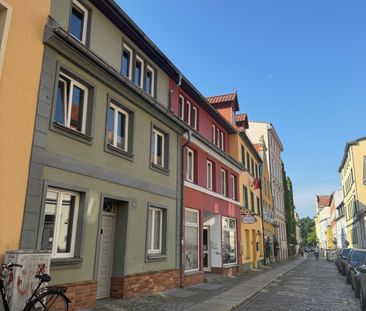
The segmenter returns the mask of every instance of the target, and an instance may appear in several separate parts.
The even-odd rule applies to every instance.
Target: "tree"
[[[308,235],[314,226],[315,229],[315,222],[312,218],[308,217],[307,217],[299,220],[300,227],[300,231],[301,239],[303,242],[303,244],[306,244],[307,242]]]
[[[307,235],[306,242],[307,240],[307,245],[310,246],[315,246],[317,243],[316,231],[315,226],[315,222],[314,224],[310,229],[310,230]]]

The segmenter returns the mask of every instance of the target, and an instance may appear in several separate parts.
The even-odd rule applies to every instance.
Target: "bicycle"
[[[39,284],[33,292],[31,296],[27,301],[23,311],[67,311],[70,301],[65,294],[67,288],[61,287],[55,287],[49,286],[41,288],[41,285],[50,281],[51,277],[47,274],[36,274],[35,278],[39,279]],[[14,267],[21,267],[23,266],[15,263],[11,263],[9,264],[2,264],[0,272],[0,290],[2,301],[3,301],[4,311],[10,311],[10,307],[6,293],[4,282],[7,272],[11,272]]]

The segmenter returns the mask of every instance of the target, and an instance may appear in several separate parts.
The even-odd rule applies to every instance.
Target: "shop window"
[[[236,220],[234,219],[223,217],[222,222],[222,226],[223,226],[222,230],[223,252],[223,264],[236,264],[237,262],[237,241],[236,224]]]
[[[198,271],[199,269],[199,215],[198,211],[189,208],[185,208],[185,242],[184,246],[185,254],[185,272]]]

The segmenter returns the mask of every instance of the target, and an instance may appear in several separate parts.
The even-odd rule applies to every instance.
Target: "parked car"
[[[366,254],[360,263],[360,264],[352,268],[350,268],[351,272],[351,284],[352,288],[355,292],[356,299],[360,297],[360,279],[361,273],[359,269],[359,267],[365,264],[366,262]],[[366,250],[365,251],[366,253]]]
[[[345,275],[345,269],[347,261],[347,258],[351,249],[352,248],[343,248],[341,251],[340,255],[339,264],[339,272]]]
[[[351,282],[353,286],[352,279],[352,273],[357,271],[354,269],[364,263],[366,256],[366,250],[362,249],[352,249],[349,254],[348,259],[348,261],[346,265],[346,280],[347,284],[351,284]]]

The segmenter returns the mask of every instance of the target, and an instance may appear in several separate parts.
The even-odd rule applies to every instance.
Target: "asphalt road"
[[[308,259],[294,269],[277,280],[272,284],[250,300],[245,303],[236,310],[243,311],[269,311],[273,310],[278,311],[285,311],[321,310],[338,311],[342,310],[346,311],[360,310],[359,299],[356,299],[351,286],[346,284],[345,277],[339,274],[334,263],[322,260],[316,261],[312,255],[309,255]]]

